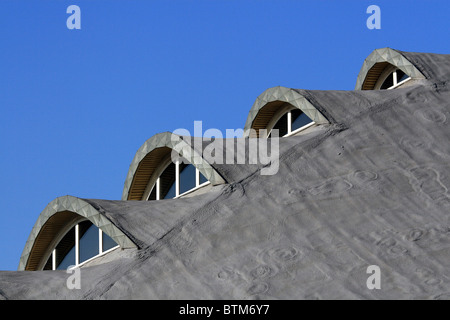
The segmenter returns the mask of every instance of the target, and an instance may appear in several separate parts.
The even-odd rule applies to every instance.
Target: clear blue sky
[[[330,90],[353,90],[362,61],[376,48],[389,47],[406,51],[450,53],[449,28],[450,4],[448,0],[376,0],[370,1],[358,0],[122,0],[0,0],[0,171],[2,182],[0,186],[0,270],[16,270],[23,247],[38,216],[48,203],[57,197],[69,194],[83,198],[120,199],[126,174],[135,153],[144,141],[156,133],[183,128],[193,131],[194,120],[203,120],[203,128],[234,129],[243,127],[249,110],[257,96],[268,88],[279,85],[295,88]],[[70,30],[66,28],[67,8],[72,3],[81,8],[81,30]],[[366,8],[373,3],[381,8],[381,30],[368,30]]]

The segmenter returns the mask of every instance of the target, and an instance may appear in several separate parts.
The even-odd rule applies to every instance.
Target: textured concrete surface
[[[117,251],[100,265],[81,267],[81,290],[68,290],[65,282],[70,275],[62,271],[0,272],[0,299],[450,299],[450,118],[449,55],[439,57],[437,66],[432,55],[410,54],[424,73],[435,77],[407,88],[387,91],[303,91],[330,121],[330,125],[319,127],[305,135],[280,139],[280,171],[274,176],[261,176],[257,166],[234,165],[218,165],[214,166],[230,184],[213,187],[210,192],[192,198],[146,202],[128,201],[87,200],[94,206],[104,211],[110,220],[139,245],[139,249]],[[368,265],[379,265],[381,272],[381,290],[369,290],[366,285]]]

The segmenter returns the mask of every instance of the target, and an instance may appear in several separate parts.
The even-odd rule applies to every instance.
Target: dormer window
[[[275,87],[268,89],[258,96],[255,102],[249,112],[244,128],[244,137],[255,138],[259,137],[264,138],[270,137],[272,129],[279,129],[279,137],[295,135],[310,127],[329,124],[329,122],[325,117],[303,94],[300,90],[292,89],[284,87]]]
[[[122,196],[122,200],[155,200],[176,198],[189,195],[190,196],[206,192],[213,186],[226,183],[219,173],[203,158],[201,152],[194,149],[194,145],[184,140],[183,137],[168,132],[164,132],[153,136],[144,143],[136,153],[128,172]],[[171,158],[174,150],[180,159],[178,162]]]
[[[364,61],[357,78],[355,89],[358,90],[388,90],[396,88],[404,84],[409,86],[417,80],[427,79],[424,75],[409,58],[409,56],[400,51],[389,48],[381,48],[373,51]],[[415,81],[408,82],[413,79]]]
[[[374,89],[387,90],[393,89],[401,85],[407,81],[411,79],[411,77],[410,77],[401,70],[399,69],[394,69],[392,72],[392,68],[388,68],[390,69],[388,70],[381,75]]]

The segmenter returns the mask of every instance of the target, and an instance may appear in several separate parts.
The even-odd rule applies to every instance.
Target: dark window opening
[[[180,194],[181,194],[190,190],[196,187],[196,168],[191,164],[180,163],[179,167],[180,173],[180,178],[179,176],[180,182]]]
[[[158,199],[156,197],[156,183],[155,183],[148,199],[150,202],[150,200],[154,200]]]
[[[79,224],[79,238],[80,236],[79,245],[79,255],[80,255],[79,259],[81,263],[99,254],[99,229],[95,226],[89,221],[84,221]]]
[[[277,129],[279,130],[279,137],[285,136],[288,132],[288,125],[287,118],[287,114],[286,114],[282,116],[274,126],[272,129],[272,130]]]
[[[63,238],[59,243],[56,248],[56,265],[58,270],[63,270],[67,269],[70,265],[75,265],[75,227],[73,227]]]
[[[170,199],[175,197],[176,195],[175,182],[175,176],[176,172],[174,163],[170,163],[169,165],[160,176],[160,199]]]
[[[380,88],[382,90],[388,89],[389,88],[393,86],[394,84],[393,74],[390,74],[387,78],[383,83]]]
[[[409,76],[403,72],[403,71],[399,69],[398,71],[397,69],[397,83],[399,83],[409,78]]]

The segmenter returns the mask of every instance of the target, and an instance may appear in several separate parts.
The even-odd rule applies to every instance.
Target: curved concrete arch
[[[295,90],[281,86],[277,86],[266,90],[260,95],[257,98],[249,112],[244,129],[244,136],[246,137],[250,136],[250,129],[265,129],[273,116],[280,108],[284,108],[287,103],[293,107],[291,108],[298,108],[317,124],[328,124],[329,122],[305,97]]]
[[[379,77],[386,67],[392,65],[401,70],[413,79],[425,79],[425,76],[403,55],[399,51],[389,48],[375,49],[364,61],[357,78],[355,90],[372,90],[377,82]]]
[[[183,140],[181,136],[168,132],[164,132],[155,135],[149,139],[138,149],[130,166],[125,182],[122,196],[122,200],[141,200],[145,192],[147,186],[154,172],[161,164],[161,163],[173,150],[192,164],[210,181],[212,185],[216,185],[225,183],[225,181],[217,171],[194,149],[192,145]]]
[[[41,265],[51,247],[58,245],[55,242],[56,238],[67,225],[71,225],[75,221],[83,220],[82,218],[89,220],[96,226],[113,239],[122,248],[135,248],[138,246],[131,240],[103,214],[86,201],[72,196],[63,196],[56,199],[49,203],[39,216],[27,240],[20,259],[18,270],[37,270],[39,265]]]

